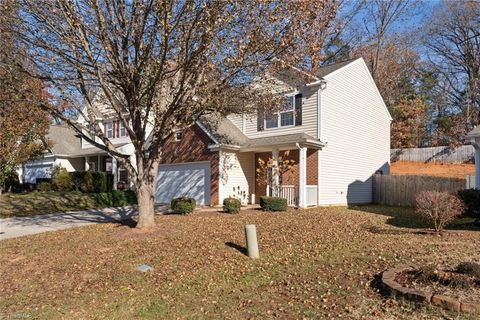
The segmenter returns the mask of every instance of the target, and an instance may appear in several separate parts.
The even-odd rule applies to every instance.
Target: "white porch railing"
[[[298,206],[298,187],[294,185],[284,185],[280,187],[280,193],[279,197],[287,199],[287,205],[295,207]],[[306,185],[306,206],[317,206],[317,185]],[[267,195],[271,195],[269,186],[267,186]]]
[[[475,177],[475,175],[467,175],[466,178],[466,189],[472,189],[476,188]]]
[[[298,201],[298,197],[297,188],[293,185],[282,185],[280,189],[280,197],[283,198],[287,199],[287,205],[290,206],[297,206]]]

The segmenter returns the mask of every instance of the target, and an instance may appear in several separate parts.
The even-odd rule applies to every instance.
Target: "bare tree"
[[[446,89],[446,107],[455,113],[461,113],[465,119],[465,131],[480,123],[480,33],[480,2],[469,0],[463,1],[446,1],[436,8],[435,12],[427,23],[427,33],[425,37],[425,44],[429,50],[431,62],[441,74],[439,85]]]
[[[336,6],[332,0],[304,1],[181,1],[154,0],[138,1],[111,0],[47,1],[20,0],[19,22],[9,29],[17,35],[27,54],[18,62],[24,71],[47,82],[58,101],[55,108],[44,105],[50,113],[62,119],[92,144],[108,152],[125,166],[136,191],[139,203],[139,219],[137,227],[151,227],[154,223],[154,199],[155,181],[165,142],[175,131],[192,125],[200,116],[211,113],[223,115],[234,112],[240,112],[271,101],[268,90],[251,84],[280,65],[275,60],[302,67],[314,56],[314,49],[322,45],[321,32],[335,15]],[[127,155],[120,153],[102,131],[99,123],[101,118],[112,114],[120,120],[125,127],[135,149],[135,164]],[[82,125],[65,114],[65,105],[87,121],[88,125]],[[95,142],[88,133],[92,131],[102,142]]]

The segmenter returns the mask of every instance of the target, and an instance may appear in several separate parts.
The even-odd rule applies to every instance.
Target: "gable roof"
[[[226,117],[218,118],[211,116],[203,116],[198,122],[199,127],[209,135],[215,143],[225,146],[233,146],[237,147],[241,150],[246,150],[265,146],[300,143],[309,143],[321,147],[324,145],[321,141],[305,133],[301,133],[287,134],[275,136],[254,138],[249,138],[236,126]]]
[[[356,59],[351,59],[343,61],[336,63],[330,64],[320,67],[320,68],[317,73],[317,77],[322,78],[344,67],[358,59],[354,58]]]
[[[70,127],[67,125],[51,125],[47,137],[52,143],[50,151],[53,155],[58,155],[68,157],[80,156],[85,155],[101,153],[106,153],[105,151],[93,146],[88,148],[82,148],[82,143],[80,135]]]

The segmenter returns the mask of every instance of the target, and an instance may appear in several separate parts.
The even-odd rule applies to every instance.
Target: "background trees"
[[[1,1],[0,6],[0,47],[10,54],[0,54],[0,194],[7,179],[12,176],[16,176],[16,170],[18,166],[39,155],[45,150],[48,145],[45,137],[48,132],[50,119],[47,113],[36,106],[40,101],[46,103],[47,97],[41,81],[30,78],[21,72],[16,63],[17,59],[21,59],[19,49],[15,44],[15,38],[9,35],[2,27],[15,23],[17,8],[13,1]]]

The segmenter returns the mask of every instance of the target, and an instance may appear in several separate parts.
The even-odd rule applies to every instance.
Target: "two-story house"
[[[156,198],[158,203],[168,203],[173,197],[184,196],[194,197],[201,205],[220,205],[225,197],[233,196],[241,199],[243,203],[258,202],[259,197],[268,193],[268,187],[256,171],[259,167],[259,160],[281,155],[294,161],[292,168],[287,172],[281,190],[282,196],[288,199],[289,204],[304,207],[315,205],[339,205],[368,203],[372,201],[372,178],[375,173],[389,174],[390,140],[390,115],[364,61],[360,58],[324,67],[309,82],[295,88],[285,83],[282,94],[287,96],[288,103],[281,111],[273,114],[266,114],[260,110],[254,114],[233,115],[217,121],[205,117],[187,130],[178,133],[165,145],[166,153],[158,172]],[[77,170],[99,170],[112,172],[117,182],[129,183],[126,174],[107,153],[83,142],[73,134],[68,135],[64,132],[61,136],[69,142],[60,140],[54,145],[51,156],[51,163],[59,163],[70,171]],[[104,123],[106,133],[123,153],[133,153],[133,148],[119,122],[106,119]],[[36,164],[26,165],[24,174],[30,182],[36,175],[27,171]],[[67,128],[52,128],[52,133],[56,130],[72,131]]]

